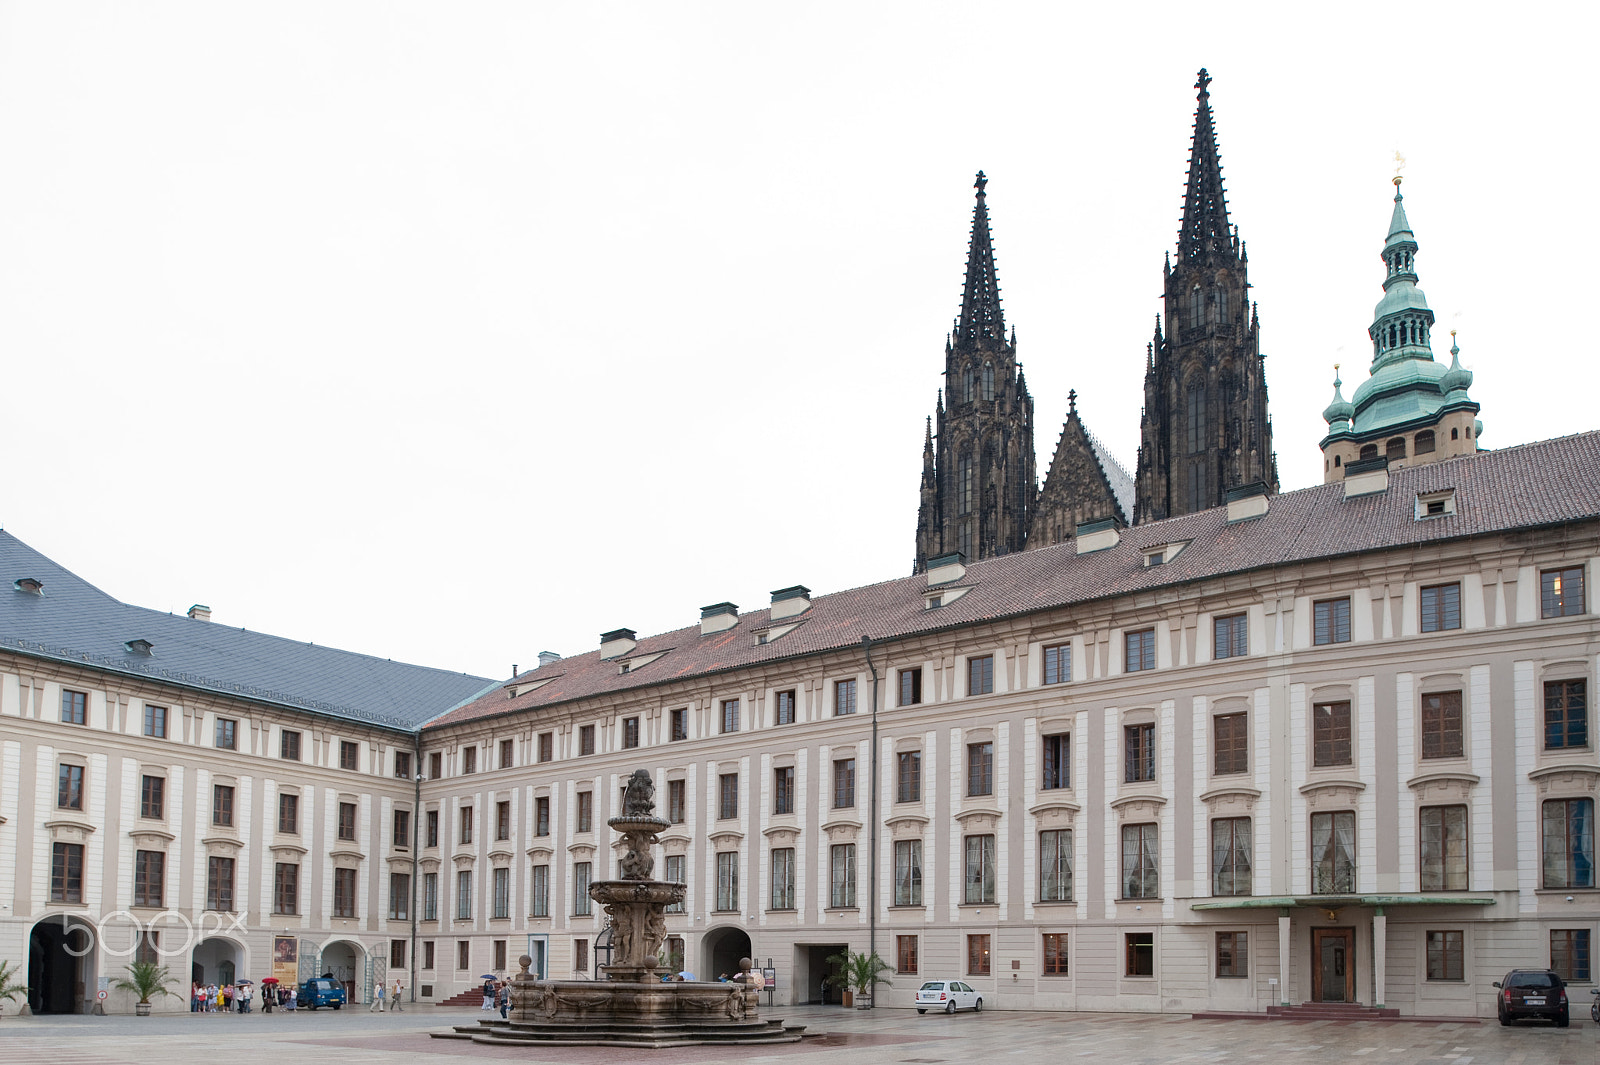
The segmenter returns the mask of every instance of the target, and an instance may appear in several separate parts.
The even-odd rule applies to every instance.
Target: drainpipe
[[[872,677],[871,708],[871,759],[869,775],[870,787],[869,868],[869,957],[876,958],[876,939],[878,907],[879,779],[879,739],[878,708],[879,676],[872,659],[872,642],[869,637],[863,636],[862,645],[867,664]],[[869,989],[871,1008],[875,1008],[875,986]]]
[[[411,917],[411,927],[409,969],[409,989],[410,1001],[416,1002],[418,929],[418,911],[420,826],[424,816],[420,799],[420,786],[423,778],[422,772],[420,732],[414,734],[414,750],[413,755],[414,801],[412,813],[411,868],[412,866],[410,911]]]

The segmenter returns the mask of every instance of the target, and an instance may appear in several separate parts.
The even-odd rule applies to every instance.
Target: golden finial
[[[1398,188],[1402,182],[1402,172],[1406,164],[1405,156],[1397,149],[1394,154],[1395,166],[1395,175],[1392,180],[1394,185]]]

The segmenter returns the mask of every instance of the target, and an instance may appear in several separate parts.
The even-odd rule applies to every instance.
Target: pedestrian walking
[[[403,1011],[402,979],[400,975],[396,974],[393,978],[393,984],[390,1009],[394,1012],[398,1012]]]
[[[382,981],[378,981],[375,985],[373,992],[371,1003],[369,1005],[369,1012],[384,1012],[385,990],[385,986]]]
[[[500,981],[497,993],[498,1006],[501,1018],[506,1020],[510,1002],[509,985],[504,981]]]

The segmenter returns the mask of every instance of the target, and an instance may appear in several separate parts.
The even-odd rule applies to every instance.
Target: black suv
[[[1569,1027],[1569,1004],[1565,984],[1561,977],[1551,970],[1517,969],[1510,972],[1493,986],[1498,989],[1498,1017],[1501,1025],[1509,1025],[1513,1019],[1528,1017],[1545,1017],[1555,1020],[1558,1027]]]

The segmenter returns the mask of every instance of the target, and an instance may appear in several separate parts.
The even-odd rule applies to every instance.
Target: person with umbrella
[[[271,1013],[278,993],[278,979],[274,977],[268,977],[261,981],[263,989],[263,1013]]]
[[[495,1009],[496,986],[496,977],[494,973],[482,975],[483,980],[482,991],[483,999],[481,1007],[481,1011],[491,1011]]]

